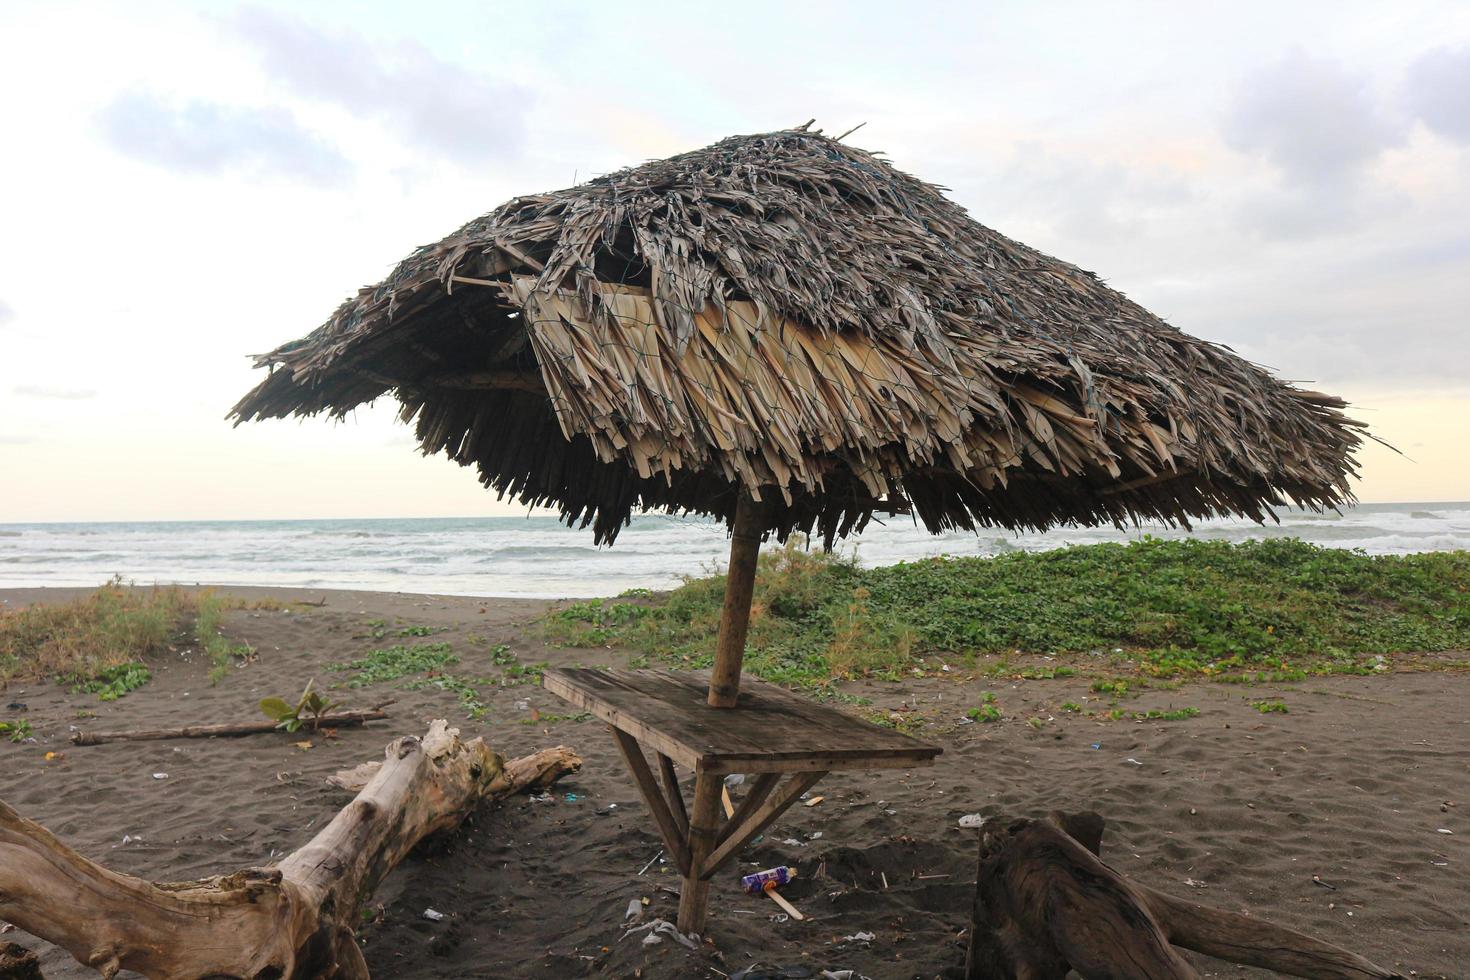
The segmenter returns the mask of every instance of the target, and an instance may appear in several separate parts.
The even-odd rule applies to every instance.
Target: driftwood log
[[[190,726],[167,729],[136,730],[113,732],[74,732],[70,737],[73,744],[80,746],[90,746],[122,741],[156,740],[247,736],[282,730],[276,721],[267,721]],[[300,730],[300,737],[306,736],[321,728],[358,727],[368,721],[385,720],[389,715],[379,707],[370,710],[348,711],[326,714]]]
[[[1318,980],[1402,980],[1402,976],[1339,947],[1250,917],[1181,901],[1122,877],[1099,859],[1104,820],[1095,813],[1064,814],[1055,811],[1043,820],[987,820],[982,831],[972,933],[964,975],[967,980],[1053,980],[1073,970],[1089,980],[1194,980],[1200,976],[1174,947],[1194,950],[1223,960]]]
[[[39,825],[0,802],[0,918],[61,947],[108,978],[125,969],[166,980],[251,978],[367,980],[369,973],[352,931],[362,905],[376,886],[423,837],[455,827],[482,802],[545,786],[580,768],[580,758],[564,746],[508,762],[477,739],[465,744],[441,719],[432,723],[425,738],[402,737],[388,744],[384,760],[369,772],[360,767],[338,777],[338,785],[361,786],[359,794],[311,841],[275,866],[190,882],[157,884],[109,871],[80,856]]]

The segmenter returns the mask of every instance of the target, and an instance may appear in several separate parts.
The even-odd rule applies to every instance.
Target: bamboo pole
[[[759,551],[763,530],[761,505],[746,494],[741,494],[731,526],[732,532],[731,550],[715,660],[711,676],[707,701],[712,707],[733,708],[737,705],[740,677]]]

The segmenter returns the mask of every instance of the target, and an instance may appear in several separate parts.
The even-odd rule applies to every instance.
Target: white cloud
[[[408,141],[470,165],[519,157],[526,141],[525,113],[531,95],[522,87],[442,59],[421,44],[407,40],[389,45],[375,44],[351,29],[321,29],[297,17],[257,7],[244,7],[228,23],[228,29],[254,48],[271,78],[284,83],[295,96],[335,104],[361,117],[374,117]]]
[[[1431,130],[1458,143],[1470,145],[1470,46],[1454,50],[1442,48],[1424,54],[1411,65],[1406,86],[1407,101],[1412,110]]]
[[[198,101],[180,103],[141,89],[117,96],[99,113],[98,120],[106,140],[117,150],[136,159],[180,173],[218,175],[228,172],[281,177],[318,185],[334,185],[351,173],[351,164],[320,136],[301,126],[289,111],[278,107],[259,108]]]
[[[96,397],[97,392],[93,389],[74,389],[32,385],[20,385],[13,388],[13,394],[23,397],[74,401],[89,400]]]
[[[1342,188],[1353,183],[1383,151],[1402,142],[1406,132],[1406,123],[1381,109],[1371,92],[1368,75],[1333,61],[1315,59],[1297,49],[1275,64],[1248,77],[1240,87],[1222,125],[1224,136],[1233,148],[1262,155],[1278,168],[1287,183],[1309,187],[1332,185]]]

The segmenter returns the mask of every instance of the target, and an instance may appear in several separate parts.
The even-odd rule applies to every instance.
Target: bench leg
[[[705,860],[714,848],[720,815],[720,789],[723,783],[722,777],[700,770],[696,775],[693,803],[689,817],[689,869],[683,877],[677,921],[677,929],[683,933],[703,933],[707,914],[709,881],[699,873]]]

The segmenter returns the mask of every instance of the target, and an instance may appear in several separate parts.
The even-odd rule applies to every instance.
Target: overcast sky
[[[1093,271],[1184,330],[1227,345],[1290,378],[1349,397],[1357,413],[1406,455],[1367,450],[1359,495],[1366,500],[1470,500],[1470,3],[801,3],[95,4],[6,2],[0,9],[0,188],[0,521],[454,515],[520,512],[483,492],[469,470],[418,455],[386,402],[344,423],[283,421],[230,429],[223,415],[256,380],[247,357],[312,330],[356,287],[379,280],[401,256],[516,194],[559,188],[624,165],[813,118],[831,134],[867,123],[849,142],[886,153],[898,167],[942,185],[981,222]]]

